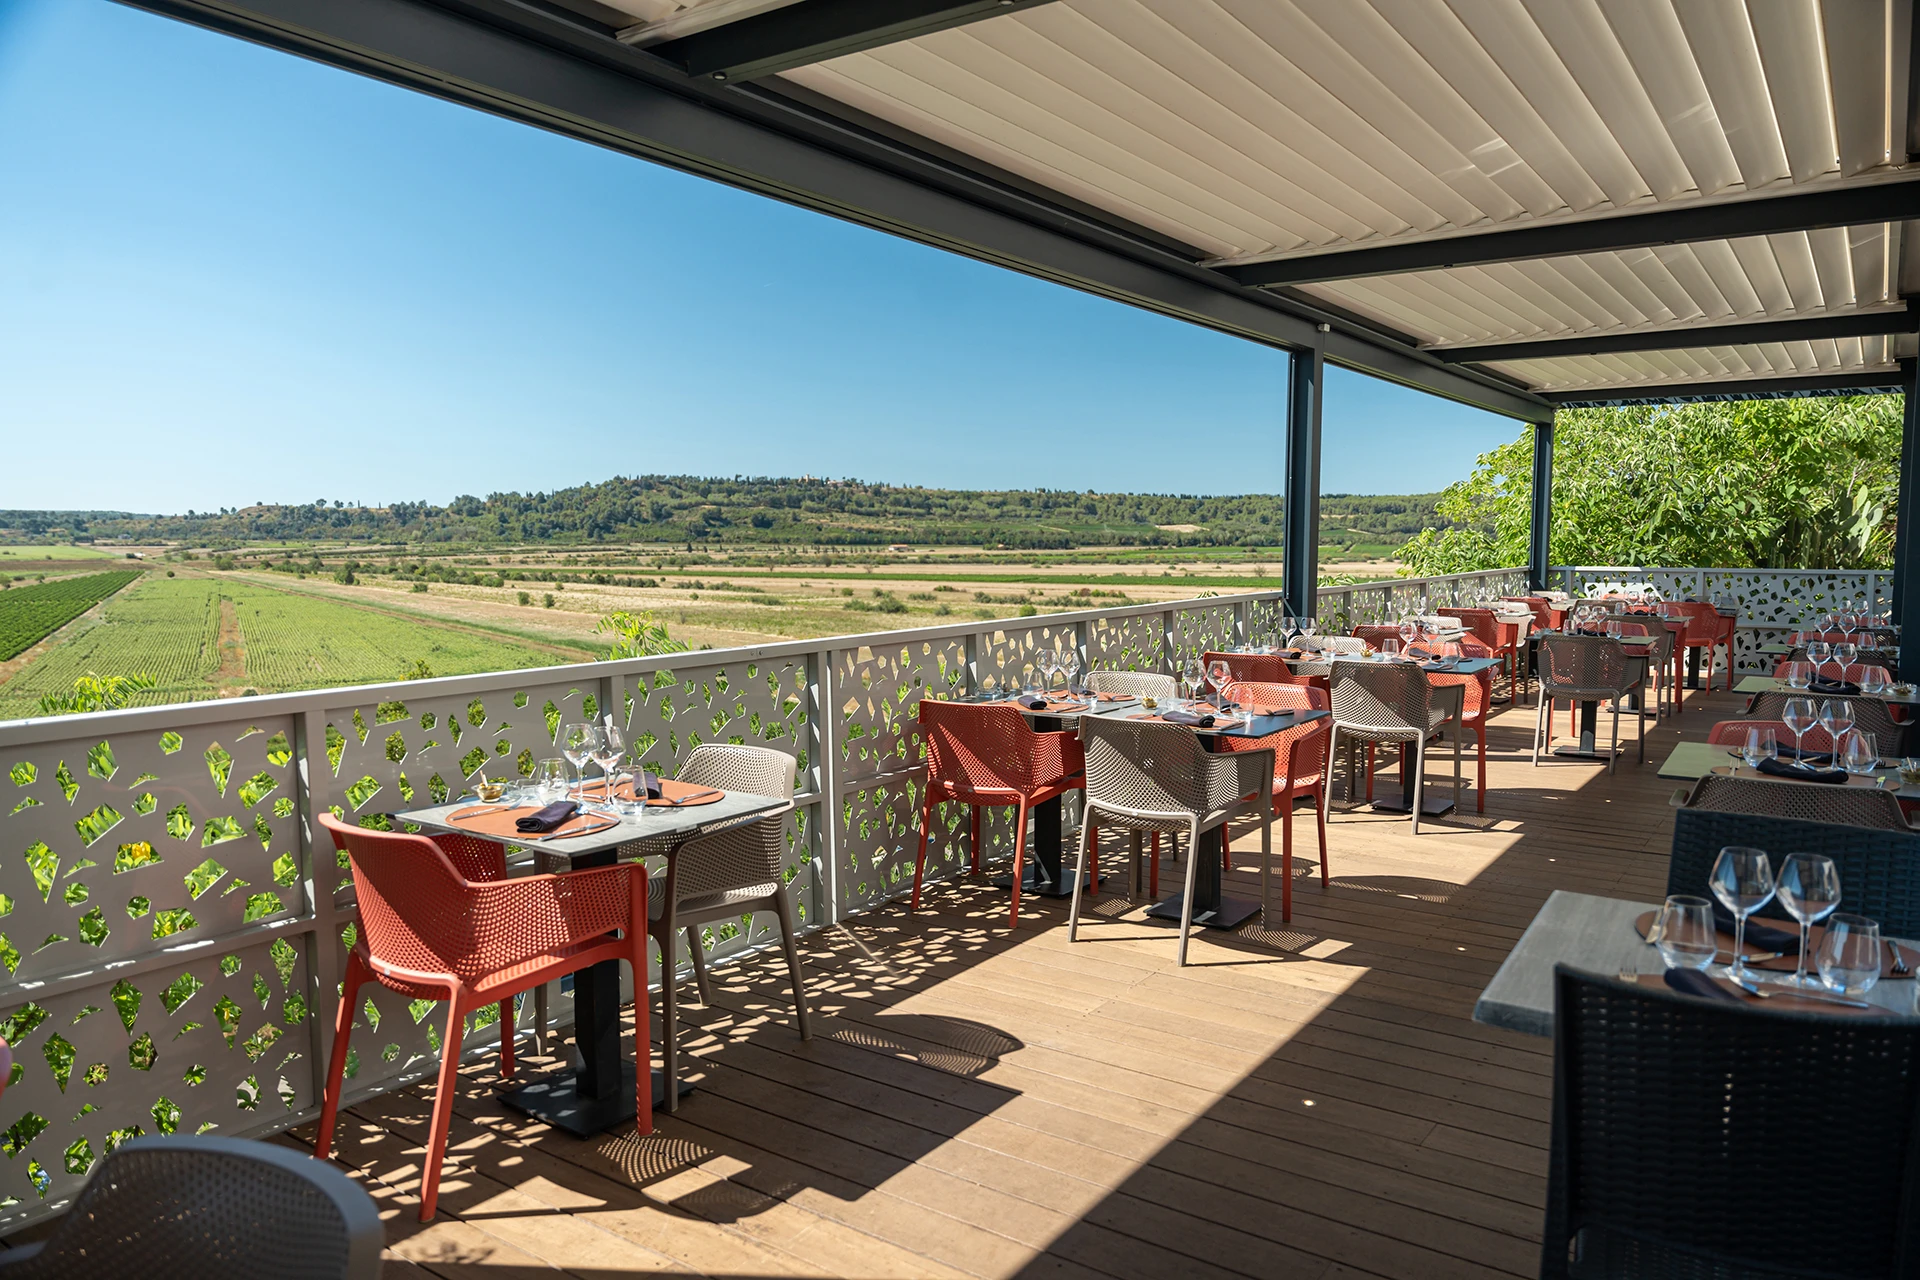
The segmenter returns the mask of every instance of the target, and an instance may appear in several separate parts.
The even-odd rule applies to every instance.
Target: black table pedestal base
[[[1432,817],[1443,816],[1456,808],[1450,785],[1443,789],[1429,788],[1428,793],[1422,797],[1421,815]],[[1373,812],[1406,815],[1411,814],[1411,804],[1406,798],[1396,796],[1370,802]],[[1444,794],[1435,794],[1435,790],[1443,790]]]
[[[1047,878],[1046,869],[1036,861],[1026,866],[1022,879],[1021,895],[1045,898],[1070,898],[1073,892],[1074,882],[1073,869],[1063,863],[1059,879]],[[990,883],[997,888],[1010,891],[1014,880],[1011,873],[992,877]],[[1098,878],[1103,885],[1108,877],[1103,873]]]
[[[1209,909],[1197,906],[1192,921],[1192,925],[1223,929],[1233,929],[1260,910],[1259,902],[1222,896],[1218,900],[1218,906]],[[1182,915],[1185,894],[1174,895],[1147,909],[1145,913],[1148,917],[1171,920],[1178,925]]]
[[[499,1095],[499,1100],[510,1107],[582,1138],[590,1138],[636,1118],[635,1065],[628,1061],[621,1065],[620,1083],[609,1095],[598,1098],[583,1098],[576,1088],[578,1069],[565,1070]],[[666,1103],[666,1080],[663,1072],[652,1071],[653,1106],[659,1111]],[[683,1098],[694,1089],[692,1085],[682,1081],[678,1093]]]

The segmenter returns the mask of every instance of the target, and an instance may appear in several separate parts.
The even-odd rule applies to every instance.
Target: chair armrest
[[[641,863],[621,863],[610,866],[471,885],[467,897],[473,947],[467,961],[488,974],[540,955],[618,929],[645,929],[648,872]]]
[[[1032,772],[1029,780],[1036,784],[1076,776],[1085,772],[1084,749],[1076,730],[1040,732],[1033,733]]]
[[[1225,808],[1251,795],[1271,799],[1276,763],[1275,751],[1271,747],[1206,755],[1205,762],[1206,809]]]

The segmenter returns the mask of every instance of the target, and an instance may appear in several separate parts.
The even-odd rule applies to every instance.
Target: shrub
[[[942,602],[934,611],[935,615],[944,617],[952,614],[952,610],[950,606]]]
[[[519,591],[517,594],[517,601],[519,605],[525,606],[531,604],[531,597],[529,593],[525,591]]]
[[[1020,606],[1016,616],[1021,617],[1029,617],[1036,616],[1038,610],[1030,603],[1025,603]]]
[[[887,614],[899,614],[908,612],[908,606],[902,601],[888,594],[875,601],[872,607],[874,611]]]
[[[422,581],[414,583],[411,589],[413,593],[427,593],[430,589],[426,582]]]
[[[551,593],[544,594],[544,608],[555,608],[555,596]]]
[[[956,592],[958,588],[945,584],[934,586],[933,591],[938,593],[943,592]]]

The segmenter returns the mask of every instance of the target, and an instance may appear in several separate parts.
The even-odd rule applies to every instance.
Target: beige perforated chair
[[[1262,866],[1271,853],[1272,792],[1276,753],[1271,749],[1210,755],[1192,731],[1182,725],[1088,716],[1079,721],[1086,761],[1087,822],[1083,824],[1069,920],[1069,943],[1076,942],[1082,889],[1087,880],[1090,833],[1096,823],[1131,832],[1137,882],[1141,834],[1149,832],[1186,833],[1189,849],[1176,963],[1186,965],[1201,834],[1226,824],[1235,816],[1252,815],[1260,820]],[[1222,830],[1223,843],[1231,834]]]
[[[1159,673],[1116,670],[1094,670],[1087,675],[1087,686],[1093,693],[1109,693],[1161,699],[1171,699],[1177,696],[1177,686],[1174,676]]]
[[[1382,662],[1339,660],[1331,664],[1330,676],[1333,728],[1328,750],[1329,761],[1334,761],[1342,738],[1376,744],[1393,744],[1412,752],[1415,786],[1411,810],[1412,832],[1418,834],[1425,792],[1425,752],[1427,739],[1455,717],[1453,712],[1435,704],[1432,687],[1420,665],[1410,661]],[[1460,725],[1454,724],[1454,803],[1458,804],[1461,782]],[[1357,792],[1349,769],[1349,799]]]
[[[713,921],[733,921],[753,911],[771,911],[777,916],[794,996],[798,1029],[803,1041],[812,1037],[796,940],[797,929],[790,891],[784,879],[785,825],[795,788],[796,760],[784,752],[756,746],[708,744],[697,747],[676,776],[682,782],[789,801],[782,810],[694,837],[669,858],[666,874],[649,878],[649,932],[661,949],[663,1069],[667,1079],[666,1109],[677,1110],[676,935],[684,929],[696,982],[704,1003],[711,1003],[711,987],[697,929]],[[665,852],[648,840],[625,848],[644,854]]]
[[[1633,680],[1622,641],[1604,637],[1573,635],[1542,637],[1537,650],[1541,691],[1531,762],[1537,767],[1543,747],[1552,747],[1552,715],[1556,700],[1610,702],[1613,714],[1612,739],[1608,755],[1609,772],[1613,772],[1619,746],[1620,699],[1640,691],[1639,759],[1644,763],[1646,710],[1645,679]]]

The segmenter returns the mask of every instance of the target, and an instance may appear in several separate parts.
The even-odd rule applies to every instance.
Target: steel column
[[[1284,500],[1284,549],[1283,592],[1288,612],[1297,617],[1313,617],[1317,609],[1318,551],[1324,348],[1324,333],[1322,341],[1307,349],[1295,350],[1290,355],[1286,438],[1287,458]]]
[[[1901,626],[1899,678],[1909,681],[1920,679],[1920,644],[1913,639],[1920,636],[1920,585],[1910,579],[1920,571],[1920,503],[1915,502],[1920,474],[1920,360],[1901,360],[1900,375],[1904,390],[1903,437],[1895,536],[1895,568],[1892,581],[1895,619]]]
[[[1530,591],[1538,592],[1547,589],[1550,571],[1553,423],[1534,425],[1534,445],[1528,573]]]

